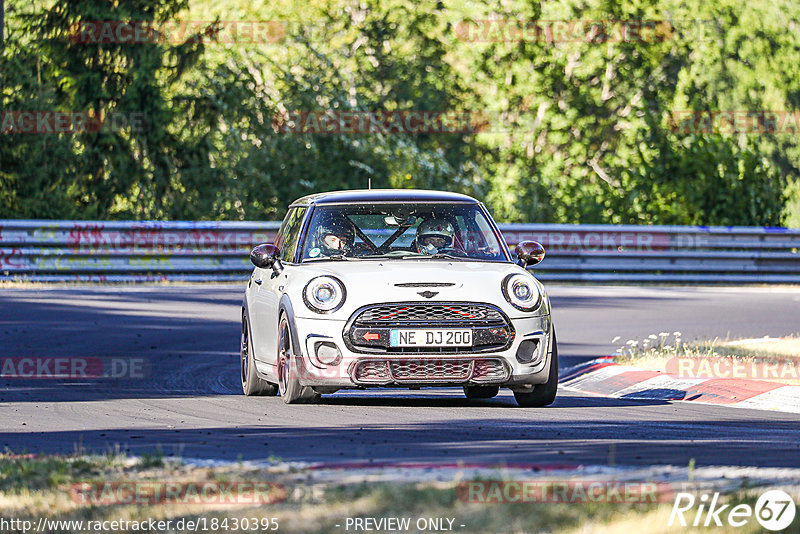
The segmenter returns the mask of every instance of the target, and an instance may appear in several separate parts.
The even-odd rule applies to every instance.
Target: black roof
[[[291,204],[298,205],[313,204],[318,205],[340,203],[365,203],[388,202],[444,202],[479,203],[475,198],[458,193],[438,191],[407,189],[372,189],[370,190],[346,190],[312,194],[301,198]]]

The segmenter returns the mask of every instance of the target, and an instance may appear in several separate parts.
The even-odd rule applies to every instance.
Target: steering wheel
[[[449,254],[455,256],[466,257],[465,251],[452,247],[443,247],[445,248],[437,249],[437,253]]]

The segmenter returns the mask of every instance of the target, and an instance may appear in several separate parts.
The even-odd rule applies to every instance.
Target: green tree
[[[4,111],[51,111],[91,114],[104,120],[112,116],[129,120],[136,114],[146,119],[143,130],[130,126],[118,128],[107,123],[98,131],[33,135],[15,133],[0,136],[1,143],[4,216],[108,218],[113,215],[160,218],[166,216],[172,198],[178,194],[173,180],[175,163],[187,150],[170,130],[176,111],[171,107],[166,94],[169,86],[189,69],[202,50],[202,42],[194,39],[175,45],[157,42],[136,44],[75,39],[81,23],[89,21],[150,21],[155,25],[172,18],[187,5],[185,1],[136,0],[115,4],[81,0],[68,0],[44,6],[27,6],[24,12],[21,3],[11,3],[9,22],[9,41],[2,58],[2,70],[7,73],[2,98]],[[119,209],[126,202],[129,209]]]
[[[603,35],[578,42],[531,41],[487,43],[475,57],[487,91],[498,94],[509,110],[527,109],[529,130],[520,129],[513,143],[491,141],[498,152],[488,165],[503,165],[511,181],[496,183],[491,196],[496,209],[510,219],[525,221],[703,224],[779,224],[784,203],[783,190],[786,180],[799,176],[795,139],[695,133],[687,134],[672,132],[668,119],[675,110],[796,109],[797,76],[768,61],[769,56],[797,58],[798,38],[786,29],[786,15],[776,17],[776,9],[765,4],[745,6],[724,2],[673,2],[600,0],[595,2],[520,5],[501,14],[516,19],[607,21],[669,21],[671,30],[660,39],[615,41]],[[771,83],[772,91],[755,90],[757,85]],[[486,9],[484,18],[497,11]]]
[[[291,200],[311,192],[365,186],[370,178],[375,187],[420,187],[461,191],[486,200],[499,220],[522,221],[696,224],[780,224],[785,213],[784,185],[800,180],[800,149],[793,135],[720,134],[676,131],[669,119],[678,110],[796,110],[800,93],[800,36],[790,27],[800,8],[788,1],[742,5],[731,0],[624,0],[572,0],[560,3],[425,0],[414,5],[397,0],[312,0],[300,7],[287,0],[259,6],[243,0],[197,2],[154,0],[107,3],[79,0],[30,4],[11,0],[6,45],[0,53],[0,105],[3,111],[48,110],[146,115],[148,128],[47,135],[0,134],[0,217],[179,219],[277,219]],[[286,111],[333,112],[342,111],[471,111],[492,116],[493,131],[476,135],[423,133],[303,134],[276,131],[274,120]],[[102,20],[151,21],[154,25],[177,20],[285,20],[286,38],[274,43],[226,43],[219,23],[209,23],[196,35],[150,43],[86,43],[73,40],[77,23]],[[667,21],[646,39],[607,39],[621,27],[610,25],[590,39],[473,42],[463,36],[463,19],[599,21]]]

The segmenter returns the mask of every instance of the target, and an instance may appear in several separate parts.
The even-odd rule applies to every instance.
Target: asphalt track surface
[[[164,454],[191,458],[264,461],[272,457],[301,462],[443,462],[587,465],[686,465],[692,457],[700,465],[800,467],[800,419],[798,415],[678,402],[642,402],[590,397],[563,391],[553,406],[541,409],[517,408],[509,391],[489,401],[466,401],[459,389],[389,390],[336,393],[313,405],[285,406],[278,397],[243,397],[238,382],[239,319],[242,287],[234,285],[200,285],[192,286],[107,286],[0,290],[0,357],[46,356],[145,359],[147,379],[95,379],[80,382],[0,378],[0,447],[19,452],[125,451],[134,455],[161,449]],[[612,337],[641,337],[664,331],[681,331],[685,340],[697,337],[783,335],[800,331],[800,288],[716,288],[577,286],[553,285],[549,287],[559,336],[562,367],[613,351]]]

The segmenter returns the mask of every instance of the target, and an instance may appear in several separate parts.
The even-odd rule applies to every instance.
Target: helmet
[[[429,254],[434,254],[443,249],[452,248],[454,240],[454,227],[450,222],[440,219],[429,219],[420,224],[417,229],[416,240],[416,247],[419,252]]]
[[[343,215],[336,213],[329,213],[321,216],[313,233],[312,247],[308,254],[313,258],[322,254],[327,256],[339,254],[345,254],[349,252],[355,240],[355,232],[352,223]]]

